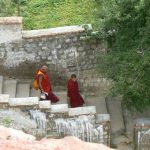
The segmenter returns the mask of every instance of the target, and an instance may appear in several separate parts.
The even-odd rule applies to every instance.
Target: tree
[[[99,32],[99,37],[104,38],[108,43],[108,49],[112,49],[106,53],[108,54],[101,54],[99,61],[99,68],[101,73],[106,77],[113,79],[115,82],[113,89],[113,94],[119,94],[123,95],[123,102],[127,107],[128,109],[132,110],[137,109],[138,111],[142,111],[150,105],[150,87],[149,89],[150,81],[150,22],[150,1],[144,0],[122,0],[114,1],[116,0],[111,0],[112,7],[110,9],[110,5],[106,5],[106,3],[102,3],[104,0],[97,0],[98,3],[101,2],[101,7],[103,7],[107,10],[104,18],[103,25],[101,23],[101,29]],[[102,19],[100,16],[100,23]],[[115,10],[112,9],[115,8]]]

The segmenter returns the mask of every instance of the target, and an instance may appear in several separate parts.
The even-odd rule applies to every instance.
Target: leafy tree
[[[123,102],[127,107],[128,109],[132,110],[137,109],[138,111],[142,111],[150,105],[150,87],[149,89],[150,81],[150,22],[150,1],[144,0],[120,0],[116,1],[114,0],[110,0],[113,7],[111,7],[105,3],[101,3],[101,7],[105,7],[107,9],[102,20],[101,14],[99,21],[103,20],[103,23],[99,32],[98,37],[105,38],[108,42],[108,47],[109,51],[105,54],[101,54],[99,61],[99,68],[101,73],[105,76],[114,80],[115,84],[113,88],[113,94],[119,94],[123,95]],[[105,2],[102,0],[97,0],[98,3]]]

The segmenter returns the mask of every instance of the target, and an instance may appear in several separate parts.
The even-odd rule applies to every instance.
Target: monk
[[[68,82],[68,93],[67,93],[69,101],[70,101],[71,108],[78,107],[82,107],[85,102],[84,101],[82,97],[79,92],[77,78],[75,74],[72,74],[70,80]]]
[[[59,99],[53,92],[53,91],[50,79],[48,73],[48,67],[44,65],[37,71],[36,77],[39,85],[39,89],[41,90],[41,96],[42,98],[39,100],[45,100],[43,99],[50,100],[51,100],[52,103],[55,103],[59,101]],[[43,95],[44,97],[42,97]],[[44,95],[45,93],[45,96]]]

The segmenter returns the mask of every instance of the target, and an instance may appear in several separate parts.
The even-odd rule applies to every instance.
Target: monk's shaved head
[[[45,65],[43,65],[40,69],[44,72],[48,72],[48,67]]]

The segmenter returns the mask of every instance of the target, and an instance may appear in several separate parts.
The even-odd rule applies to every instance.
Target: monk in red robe
[[[42,95],[45,94],[45,98],[42,99],[51,100],[52,103],[55,103],[59,101],[59,99],[53,92],[51,83],[48,73],[48,67],[44,65],[39,69],[39,70],[36,75],[37,80],[39,85],[39,89],[41,90]]]
[[[67,93],[69,101],[70,101],[70,104],[72,108],[76,107],[80,107],[83,106],[84,102],[84,101],[82,97],[79,92],[77,78],[75,74],[73,74],[72,73],[71,78],[68,82],[68,93]]]

